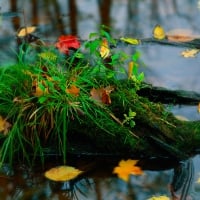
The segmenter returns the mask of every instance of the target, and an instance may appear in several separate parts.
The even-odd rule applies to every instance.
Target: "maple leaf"
[[[198,49],[188,49],[184,51],[180,54],[184,57],[187,58],[191,57],[195,57],[197,53],[199,53],[200,50]]]
[[[104,38],[102,41],[100,48],[100,51],[99,49],[101,57],[105,59],[106,58],[109,56],[110,52],[109,45],[108,46],[108,41]]]
[[[75,96],[78,96],[80,91],[81,90],[74,85],[71,85],[69,89],[68,87],[66,90],[67,93],[72,94]]]
[[[72,35],[62,35],[58,38],[58,42],[55,45],[61,52],[67,54],[68,56],[69,52],[69,49],[78,49],[80,46],[80,42],[79,42],[77,37]]]
[[[118,176],[118,177],[127,182],[129,180],[129,176],[132,175],[142,175],[143,173],[143,172],[140,167],[136,166],[135,166],[138,162],[138,160],[133,160],[129,159],[127,160],[122,160],[119,162],[119,166],[115,167],[113,171],[113,173],[117,174]]]
[[[51,170],[46,171],[44,175],[45,175],[45,177],[51,180],[56,181],[67,181],[71,180],[75,178],[82,173],[84,172],[80,170],[70,166],[59,166],[57,167],[49,169]]]
[[[91,98],[95,100],[100,103],[107,104],[111,104],[111,101],[110,94],[114,89],[114,87],[110,86],[108,86],[104,88],[97,88],[99,89],[92,88],[90,92]]]
[[[0,132],[1,132],[5,135],[7,135],[11,126],[11,124],[10,123],[5,120],[7,119],[4,119],[1,115],[0,117]]]

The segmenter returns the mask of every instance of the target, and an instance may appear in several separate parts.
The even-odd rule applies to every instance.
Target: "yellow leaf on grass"
[[[160,40],[165,39],[166,35],[165,34],[165,30],[163,29],[164,28],[159,25],[156,25],[153,30],[153,37],[156,39]]]
[[[45,175],[45,177],[51,180],[56,181],[67,181],[71,180],[75,178],[82,173],[84,172],[80,170],[70,166],[59,166],[57,167],[49,169],[51,170],[46,171],[44,175]]]
[[[129,61],[128,68],[128,78],[129,80],[132,76],[133,72],[134,62],[132,60],[130,63]]]
[[[39,97],[41,96],[49,93],[48,87],[46,87],[45,82],[46,81],[38,81],[34,80],[32,83],[33,93],[34,96]]]
[[[170,200],[170,198],[164,195],[160,195],[162,196],[154,196],[148,199],[149,200]]]
[[[100,50],[100,54],[102,58],[106,58],[110,55],[110,51],[108,43],[108,41],[104,38],[102,41],[100,48],[99,52]]]
[[[142,175],[143,173],[142,169],[138,166],[134,166],[138,163],[138,160],[133,160],[130,159],[126,160],[122,160],[119,162],[119,166],[115,167],[113,171],[113,173],[114,173],[118,175],[118,177],[127,182],[129,180],[129,176],[132,175]]]
[[[136,45],[140,44],[140,40],[138,39],[133,38],[129,38],[121,37],[120,40],[129,44]]]
[[[18,37],[24,37],[29,34],[33,33],[36,29],[36,27],[34,26],[30,26],[28,27],[24,27],[19,30],[17,34]]]
[[[10,123],[5,120],[7,119],[4,119],[1,115],[0,117],[0,134],[1,132],[5,135],[7,135],[11,126],[11,124]]]
[[[48,93],[48,89],[46,87],[45,90],[42,90],[38,85],[35,90],[35,93],[33,93],[34,96],[39,97],[43,95]]]
[[[81,90],[74,85],[71,85],[69,89],[68,87],[66,90],[67,93],[72,94],[75,96],[78,96],[80,91]]]
[[[188,49],[182,52],[181,53],[182,56],[186,58],[193,57],[195,57],[197,53],[199,53],[200,50],[198,49]]]

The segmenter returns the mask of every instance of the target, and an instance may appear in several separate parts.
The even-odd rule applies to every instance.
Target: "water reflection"
[[[173,199],[198,199],[198,195],[200,195],[200,185],[196,182],[199,178],[199,159],[197,155],[194,159],[190,159],[184,162],[178,162],[164,158],[160,159],[141,160],[140,165],[146,169],[144,175],[140,176],[131,176],[130,181],[127,183],[119,179],[111,173],[115,162],[104,160],[93,159],[92,168],[85,174],[77,179],[66,182],[54,182],[46,179],[43,174],[45,170],[38,166],[32,169],[22,165],[13,169],[6,165],[1,172],[0,181],[0,193],[1,199],[28,200],[42,199],[43,200],[61,200],[66,199],[71,200],[75,199],[82,200],[90,199],[92,200],[96,199],[101,200],[146,200],[152,196],[161,195],[165,195]],[[88,166],[88,159],[85,164],[83,161],[75,161],[79,168],[84,167],[87,162]],[[49,163],[48,169],[54,163]],[[106,161],[100,164],[99,161]],[[96,165],[94,165],[94,160],[95,160]]]
[[[116,200],[130,200],[135,199],[140,200],[144,200],[156,194],[161,194],[170,195],[169,185],[173,176],[173,170],[170,168],[177,166],[179,163],[166,159],[161,160],[157,159],[147,160],[141,160],[140,165],[146,168],[144,176],[132,176],[129,182],[127,183],[119,179],[112,174],[113,167],[119,162],[100,159],[95,159],[95,165],[92,164],[93,167],[83,176],[74,180],[67,182],[57,183],[46,179],[43,175],[44,171],[38,165],[35,169],[31,169],[25,166],[20,166],[13,170],[8,167],[5,167],[0,176],[0,196],[5,199],[11,198],[16,200],[21,199],[30,199],[28,200],[41,199],[45,200],[47,199],[58,200],[67,199],[71,200],[73,199],[86,200],[90,199],[107,200],[111,199]],[[82,158],[82,161],[75,161],[79,168],[85,168],[85,166],[89,166],[88,159],[84,163]],[[48,167],[47,168],[53,165],[51,162]]]

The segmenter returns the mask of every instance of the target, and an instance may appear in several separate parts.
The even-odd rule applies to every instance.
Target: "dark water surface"
[[[101,0],[31,0],[27,1],[19,0],[0,0],[1,11],[0,22],[0,65],[5,64],[10,64],[16,62],[16,32],[20,27],[36,25],[37,29],[36,36],[40,37],[43,41],[55,42],[60,34],[73,34],[77,35],[82,39],[87,39],[90,33],[98,31],[100,24],[108,25],[111,29],[111,34],[117,38],[123,36],[142,38],[147,38],[152,37],[152,29],[157,24],[162,25],[166,31],[177,28],[187,29],[192,30],[195,34],[200,35],[200,1],[196,0]],[[31,170],[24,166],[17,167],[14,171],[7,166],[4,167],[4,171],[0,175],[0,200],[37,199],[71,199],[76,198],[80,200],[90,199],[93,200],[146,200],[154,195],[165,195],[171,198],[170,186],[174,176],[174,168],[178,165],[170,161],[154,160],[154,162],[146,163],[146,170],[144,176],[132,176],[130,182],[126,183],[112,175],[110,170],[112,165],[108,162],[102,161],[103,165],[75,182],[66,182],[59,185],[45,179],[43,175],[44,170],[38,169]],[[184,58],[179,54],[186,48],[161,45],[150,44],[136,47],[141,53],[141,70],[145,72],[146,81],[156,86],[161,86],[174,90],[181,89],[191,91],[200,92],[200,55],[194,58]],[[180,165],[186,175],[175,175],[182,178],[180,182],[182,183],[177,193],[180,193],[181,189],[188,187],[183,184],[190,181],[192,187],[190,188],[187,199],[200,199],[200,183],[196,183],[200,175],[200,159],[198,155],[184,165]],[[197,112],[196,105],[192,106],[184,106],[177,105],[170,108],[176,115],[182,115],[186,117],[190,120],[199,120],[200,116]],[[130,54],[136,51],[135,47],[128,46],[126,49]],[[46,168],[56,164],[51,162]],[[186,199],[180,195],[179,199]],[[80,167],[83,165],[75,163]],[[165,167],[161,166],[164,162]]]

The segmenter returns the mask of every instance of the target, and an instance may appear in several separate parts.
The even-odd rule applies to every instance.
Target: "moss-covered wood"
[[[123,155],[127,153],[127,155],[148,156],[171,156],[180,159],[184,159],[194,154],[198,150],[200,142],[200,125],[199,121],[180,121],[171,113],[166,111],[165,107],[160,103],[155,103],[148,100],[150,99],[138,95],[137,97],[131,93],[127,83],[127,85],[123,82],[124,91],[123,91],[127,98],[126,103],[121,96],[121,92],[113,92],[112,99],[111,111],[108,112],[110,120],[115,122],[115,126],[111,125],[106,118],[103,127],[110,130],[114,134],[108,134],[99,129],[87,119],[85,124],[74,126],[77,128],[73,128],[72,135],[79,133],[73,142],[77,141],[79,137],[85,135],[89,142],[85,141],[88,145],[86,149],[82,148],[83,152],[88,153],[95,152],[119,154]],[[137,113],[135,118],[136,126],[132,129],[126,126],[122,126],[120,123],[123,119],[124,113],[128,113],[129,108]],[[109,114],[112,110],[112,115]]]
[[[199,121],[194,122],[180,121],[167,111],[162,103],[157,102],[153,102],[152,98],[143,95],[143,82],[144,74],[138,72],[137,58],[139,57],[137,52],[133,55],[128,55],[123,52],[113,52],[107,51],[108,58],[102,58],[99,53],[99,49],[102,44],[102,38],[106,38],[111,45],[116,45],[116,41],[109,36],[104,30],[101,37],[85,44],[86,50],[82,54],[79,50],[70,52],[70,55],[64,55],[53,48],[39,47],[39,53],[37,49],[33,49],[33,57],[30,58],[29,44],[27,46],[26,53],[22,52],[19,56],[19,61],[16,65],[0,68],[0,138],[1,142],[0,153],[0,162],[25,159],[31,162],[33,157],[40,156],[44,159],[45,155],[51,152],[62,155],[64,163],[66,163],[67,153],[114,155],[135,156],[142,157],[161,156],[174,157],[179,160],[187,158],[196,152],[200,144],[200,126]],[[123,80],[118,80],[122,73],[128,76]],[[124,67],[129,61],[129,72],[125,71]],[[96,90],[96,94],[92,96],[92,91]],[[30,59],[26,61],[26,56]],[[188,101],[188,98],[182,98]]]

